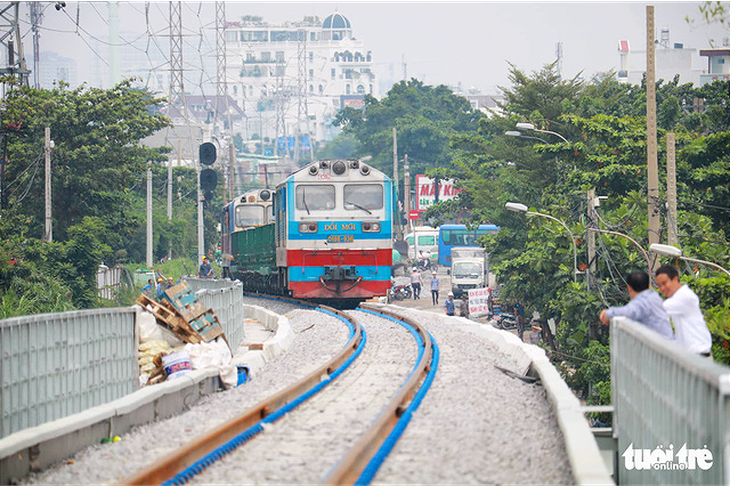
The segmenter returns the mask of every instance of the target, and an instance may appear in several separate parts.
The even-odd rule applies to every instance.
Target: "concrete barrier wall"
[[[133,427],[164,419],[181,413],[204,396],[222,389],[216,367],[191,372],[173,380],[147,387],[109,402],[14,433],[0,440],[0,485],[13,485],[17,480],[28,476],[31,471],[39,471],[67,458],[83,448],[93,444],[98,444],[102,439],[124,434]]]

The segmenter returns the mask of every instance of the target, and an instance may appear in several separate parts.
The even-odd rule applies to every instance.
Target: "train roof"
[[[250,190],[236,197],[232,202],[236,204],[249,203],[269,203],[273,202],[273,196],[276,190],[264,188],[262,189],[256,189]]]
[[[329,179],[330,176],[335,177],[347,174],[351,171],[356,171],[364,177],[371,177],[389,181],[391,178],[381,171],[365,163],[358,159],[350,159],[337,158],[333,159],[321,159],[310,163],[293,173],[281,183],[280,182],[279,187],[288,181],[295,180],[307,180],[303,178],[312,177],[313,181],[320,179]],[[325,173],[329,177],[321,178]]]

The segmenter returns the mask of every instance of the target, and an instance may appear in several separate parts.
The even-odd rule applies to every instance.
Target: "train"
[[[247,291],[282,295],[322,302],[358,302],[380,296],[386,296],[391,284],[394,201],[394,186],[392,180],[382,172],[356,159],[322,159],[310,163],[293,173],[271,190],[267,189],[248,191],[225,206],[222,212],[222,253],[230,258],[230,276],[240,280]]]

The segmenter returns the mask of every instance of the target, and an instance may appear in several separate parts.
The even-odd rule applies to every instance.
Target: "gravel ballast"
[[[573,483],[561,433],[542,387],[508,377],[493,366],[515,370],[516,364],[495,345],[475,332],[482,325],[465,323],[439,314],[393,307],[426,326],[440,348],[441,358],[434,382],[401,439],[376,476],[373,484],[533,484],[564,485]],[[415,363],[417,349],[412,336],[399,325],[359,312],[350,312],[360,320],[367,332],[368,345],[350,371],[327,387],[322,395],[301,406],[301,416],[290,414],[224,460],[224,469],[211,470],[193,480],[200,484],[318,484],[401,385]],[[126,434],[121,442],[89,447],[76,454],[71,465],[59,465],[24,480],[26,484],[61,485],[93,485],[117,482],[203,432],[240,413],[318,367],[341,350],[348,338],[348,328],[338,319],[315,311],[296,309],[289,303],[246,297],[246,304],[255,304],[287,315],[296,334],[292,348],[268,363],[252,381],[240,387],[207,397],[182,415],[136,429]],[[328,431],[346,432],[345,437],[334,441]]]

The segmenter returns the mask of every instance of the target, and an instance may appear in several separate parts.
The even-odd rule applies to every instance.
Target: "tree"
[[[364,110],[345,108],[338,113],[333,124],[342,127],[344,134],[354,136],[360,145],[357,154],[373,156],[372,164],[387,174],[392,174],[392,129],[396,128],[397,132],[399,157],[407,153],[411,164],[411,174],[425,173],[428,169],[449,166],[452,160],[449,143],[452,135],[474,131],[483,115],[472,107],[466,99],[456,95],[446,86],[431,87],[414,78],[396,83],[381,101],[366,95]]]
[[[128,202],[125,193],[129,181],[143,174],[147,160],[161,161],[169,148],[152,149],[140,145],[139,140],[170,124],[163,116],[149,112],[163,101],[133,87],[128,79],[107,90],[82,86],[70,91],[63,85],[52,90],[37,90],[24,86],[16,86],[8,92],[0,119],[1,126],[18,128],[7,136],[7,185],[10,189],[8,207],[31,218],[33,235],[39,238],[43,231],[44,214],[43,177],[36,177],[43,163],[44,129],[49,126],[54,143],[52,169],[54,237],[61,240],[65,239],[69,228],[83,220],[85,216],[99,216],[106,226],[118,234],[126,233],[132,223],[126,210]]]
[[[470,223],[494,223],[501,227],[499,233],[482,238],[499,280],[502,301],[519,300],[530,314],[535,311],[557,323],[557,335],[548,353],[573,389],[592,404],[610,402],[609,336],[598,320],[600,308],[624,303],[628,300],[623,279],[628,272],[648,267],[642,253],[620,236],[596,234],[595,271],[588,280],[585,274],[573,283],[573,247],[563,227],[549,220],[506,212],[505,202],[516,201],[565,221],[576,238],[579,270],[589,267],[585,238],[588,226],[620,231],[647,247],[645,86],[619,84],[610,73],[596,76],[589,83],[559,79],[552,64],[528,77],[513,65],[501,112],[481,121],[476,132],[452,134],[450,151],[462,191],[457,199],[432,207],[427,216],[437,220],[459,211],[471,214]],[[676,131],[679,200],[678,228],[684,253],[729,266],[727,231],[730,142],[726,112],[713,108],[727,105],[728,83],[714,83],[698,89],[689,84],[680,85],[677,79],[656,82],[660,141],[668,130]],[[726,277],[705,270],[696,284],[713,333],[716,360],[730,361],[726,347],[730,337],[730,327],[718,291],[730,284]],[[523,137],[504,137],[520,121],[531,121],[538,129],[556,131],[567,139],[567,143],[552,135],[527,131]],[[602,201],[593,221],[587,218],[586,192],[589,188],[610,198]],[[659,159],[665,159],[665,144],[659,143]],[[667,180],[660,174],[661,186]],[[665,224],[660,241],[666,236]]]

